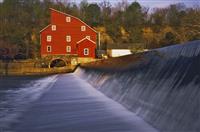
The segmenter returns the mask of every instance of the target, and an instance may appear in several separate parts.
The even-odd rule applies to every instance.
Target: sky
[[[200,5],[200,0],[135,0],[138,2],[142,5],[145,6],[152,8],[155,7],[165,7],[171,4],[179,3],[183,3],[187,6],[189,6],[198,5],[196,4]],[[117,3],[123,1],[121,0],[107,0],[111,3],[113,4],[111,5],[115,5]],[[88,0],[88,2],[101,2],[104,0]],[[126,0],[130,3],[136,1],[134,0]],[[74,0],[75,2],[79,2],[81,0]]]
[[[179,3],[183,3],[187,6],[192,7],[190,6],[199,5],[200,7],[200,0],[135,0],[138,2],[143,6],[150,7],[150,8],[159,7],[165,7],[171,4]],[[123,1],[121,0],[106,0],[109,1],[113,6],[119,2]],[[92,2],[99,3],[103,1],[104,0],[86,0],[90,3],[94,3]],[[80,0],[70,0],[68,1],[79,3],[82,1]],[[130,3],[136,1],[134,0],[126,0]],[[4,0],[0,0],[1,3]]]

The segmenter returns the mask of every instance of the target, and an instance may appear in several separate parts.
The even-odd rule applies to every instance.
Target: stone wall
[[[68,65],[66,67],[56,68],[41,68],[37,67],[33,61],[19,61],[11,62],[7,63],[0,61],[0,75],[39,75],[54,74],[61,73],[72,72],[75,67],[76,66]]]

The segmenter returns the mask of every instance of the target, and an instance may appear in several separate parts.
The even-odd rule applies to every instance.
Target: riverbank
[[[39,75],[37,76],[46,75],[56,74],[65,73],[69,73],[73,72],[76,67],[77,66],[69,65],[68,65],[64,67],[47,68],[45,68],[37,67],[33,61],[27,60],[29,61],[15,61],[7,63],[5,62],[0,62],[0,76],[34,76]]]

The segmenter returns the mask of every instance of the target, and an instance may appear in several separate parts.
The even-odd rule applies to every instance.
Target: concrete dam
[[[74,73],[88,82],[94,87],[110,98],[116,101],[143,119],[155,128],[162,132],[200,132],[200,41],[194,41],[183,44],[157,49],[143,53],[114,59],[111,62],[107,61],[103,61],[100,63],[83,66],[79,68]]]

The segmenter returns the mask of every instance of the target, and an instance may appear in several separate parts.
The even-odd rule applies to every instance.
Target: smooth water
[[[84,80],[73,74],[64,74],[58,76],[57,80],[54,84],[49,90],[45,92],[41,98],[33,103],[32,107],[27,110],[20,118],[20,122],[14,125],[10,130],[17,132],[117,132],[158,132],[155,129],[133,113],[124,108],[123,106],[116,102],[110,99],[94,88]]]
[[[139,62],[131,64],[131,61],[129,68],[117,71],[118,70],[105,69],[79,68],[75,73],[89,82],[95,87],[109,97],[117,101],[123,105],[130,110],[134,112],[152,125],[157,128],[161,131],[172,132],[200,132],[200,41],[194,41],[186,44],[157,49],[146,53],[143,59]]]
[[[18,117],[30,106],[32,102],[38,99],[49,87],[49,85],[53,84],[56,80],[57,76],[51,76],[47,77],[1,77],[0,80],[0,131],[4,129],[10,128],[10,125],[16,122],[18,122]]]

